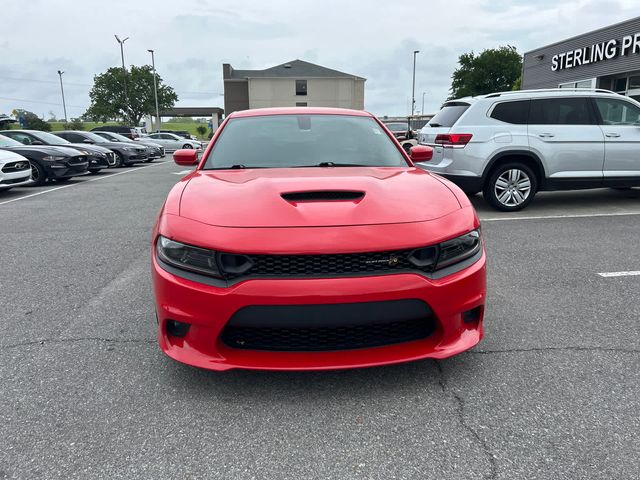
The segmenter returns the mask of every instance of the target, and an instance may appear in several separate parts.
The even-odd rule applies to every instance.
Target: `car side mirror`
[[[177,165],[186,166],[190,166],[197,165],[198,161],[198,151],[191,149],[182,149],[174,151],[173,156],[174,161]]]
[[[83,143],[93,144],[94,142],[90,139],[85,139],[84,138]]]
[[[44,145],[42,141],[36,140],[34,140],[29,144],[34,145]]]
[[[433,157],[433,150],[431,147],[422,145],[417,145],[410,148],[410,156],[411,160],[415,163],[430,161]]]

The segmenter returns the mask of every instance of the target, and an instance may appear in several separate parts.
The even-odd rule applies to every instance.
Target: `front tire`
[[[495,209],[509,212],[522,210],[532,202],[537,190],[537,178],[533,171],[525,164],[516,162],[504,164],[498,167],[491,172],[483,188],[483,195],[486,201]]]
[[[185,144],[184,144],[182,148],[185,149],[193,149],[193,146],[191,144],[187,143]]]
[[[123,155],[119,152],[115,152],[116,156],[116,163],[114,166],[114,168],[121,168],[126,166],[125,163]]]
[[[65,183],[69,181],[71,177],[63,177],[61,178],[56,178],[54,179],[56,183]]]
[[[31,178],[33,182],[32,185],[35,186],[41,186],[45,184],[47,178],[44,170],[39,164],[35,162],[31,162]]]
[[[100,169],[93,169],[88,171],[91,173],[89,174],[94,175],[100,172],[102,170]]]

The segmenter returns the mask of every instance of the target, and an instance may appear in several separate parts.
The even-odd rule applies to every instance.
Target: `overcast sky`
[[[417,110],[422,109],[422,92],[426,92],[425,111],[434,112],[447,96],[452,72],[461,53],[509,44],[516,46],[520,53],[572,36],[640,15],[638,0],[431,0],[427,1],[353,0],[292,1],[288,0],[251,1],[171,0],[37,0],[19,1],[0,0],[0,113],[10,113],[13,108],[24,108],[48,117],[51,110],[59,117],[63,116],[57,70],[63,70],[69,117],[80,116],[89,105],[88,94],[94,75],[120,63],[120,51],[113,34],[131,38],[125,43],[125,60],[128,65],[150,64],[149,48],[155,49],[157,71],[177,92],[180,106],[223,106],[222,62],[240,69],[262,69],[297,58],[367,78],[365,86],[365,108],[377,115],[404,115],[409,108],[411,92],[412,50],[421,50],[417,60],[416,89]]]

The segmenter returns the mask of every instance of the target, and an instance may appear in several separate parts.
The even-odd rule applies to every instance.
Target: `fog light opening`
[[[190,327],[190,324],[184,323],[174,320],[170,319],[166,321],[166,331],[168,335],[175,337],[185,337]]]
[[[481,317],[482,311],[482,306],[478,306],[470,310],[468,310],[462,313],[462,321],[466,324],[478,323]]]

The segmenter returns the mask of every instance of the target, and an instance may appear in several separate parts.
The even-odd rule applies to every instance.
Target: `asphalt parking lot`
[[[640,190],[543,193],[526,211],[507,215],[489,209],[476,197],[489,257],[489,291],[484,340],[471,351],[444,361],[425,361],[380,368],[321,373],[209,372],[188,367],[167,359],[156,346],[149,264],[149,241],[153,220],[166,195],[185,168],[160,162],[76,179],[67,184],[0,192],[0,301],[3,324],[0,351],[0,478],[40,479],[111,478],[329,479],[640,479],[640,276],[602,277],[599,273],[640,271]]]

